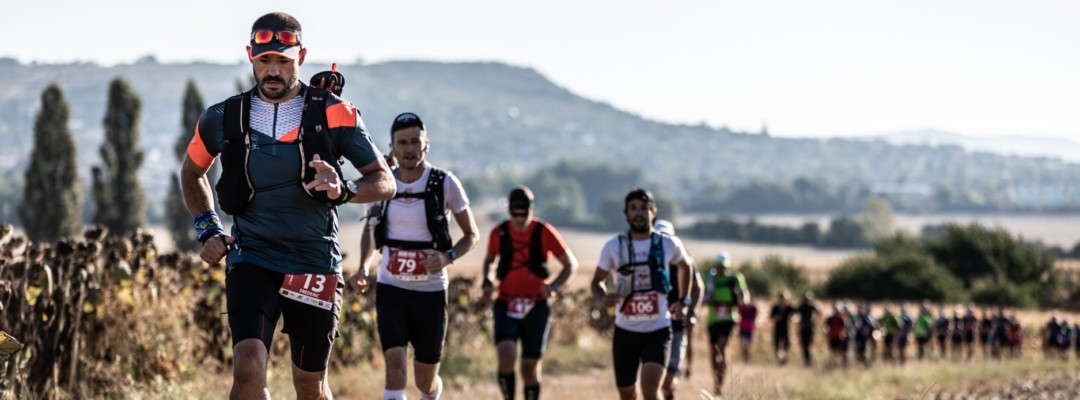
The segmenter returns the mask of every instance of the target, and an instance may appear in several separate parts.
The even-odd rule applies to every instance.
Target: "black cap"
[[[410,112],[406,112],[398,115],[394,120],[391,127],[391,134],[400,130],[414,127],[418,127],[421,131],[426,131],[425,125],[417,114]]]
[[[509,209],[512,210],[531,209],[533,200],[534,199],[532,191],[527,186],[517,186],[509,194],[508,199]]]

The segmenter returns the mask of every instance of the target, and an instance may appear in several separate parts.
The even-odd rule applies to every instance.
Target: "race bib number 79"
[[[339,276],[335,274],[287,274],[280,289],[280,294],[286,298],[327,310],[331,310],[335,303],[337,291],[337,284]]]
[[[427,270],[421,263],[427,259],[427,253],[421,250],[409,250],[391,249],[390,256],[387,266],[388,271],[393,278],[405,281],[419,281],[428,279]]]

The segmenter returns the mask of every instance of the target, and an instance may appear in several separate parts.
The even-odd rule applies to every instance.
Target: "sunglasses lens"
[[[253,36],[253,40],[255,44],[267,44],[272,40],[274,36],[274,32],[271,30],[261,30],[256,32]]]
[[[292,46],[298,44],[299,41],[296,33],[289,31],[278,31],[277,35],[279,42],[285,45]]]

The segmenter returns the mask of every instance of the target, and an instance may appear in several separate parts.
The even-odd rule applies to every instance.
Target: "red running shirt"
[[[542,286],[545,282],[529,270],[528,265],[530,258],[530,242],[535,228],[539,226],[538,221],[534,216],[524,232],[517,232],[511,227],[509,231],[514,250],[509,272],[499,285],[499,298],[505,300],[517,297],[542,298]],[[545,253],[556,258],[562,257],[566,252],[566,245],[556,229],[549,223],[544,223],[545,228],[541,235],[541,245]],[[500,235],[498,225],[490,233],[487,253],[488,257],[497,258],[500,254]],[[497,268],[498,262],[494,262],[491,268]]]

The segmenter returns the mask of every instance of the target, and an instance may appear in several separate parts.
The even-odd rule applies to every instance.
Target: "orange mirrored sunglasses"
[[[276,31],[269,29],[264,29],[253,32],[251,38],[253,44],[266,44],[271,42],[276,37],[278,42],[284,45],[291,46],[299,45],[300,41],[299,33],[289,30],[284,30]]]

